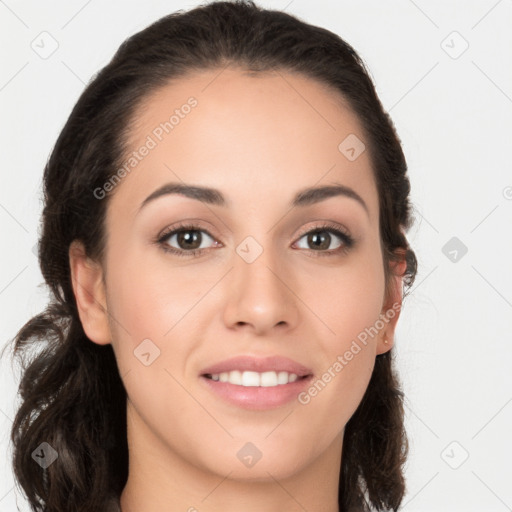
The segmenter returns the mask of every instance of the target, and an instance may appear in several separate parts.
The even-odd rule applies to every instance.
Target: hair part
[[[72,287],[68,253],[71,242],[80,239],[90,257],[102,262],[106,245],[105,219],[109,196],[99,201],[93,192],[115,174],[127,152],[137,109],[152,92],[192,72],[235,66],[253,74],[274,70],[294,72],[317,81],[340,94],[361,121],[379,194],[379,225],[387,290],[393,274],[389,264],[405,259],[404,288],[410,288],[416,274],[417,260],[404,235],[412,223],[406,162],[393,123],[382,106],[363,62],[350,45],[328,30],[308,24],[284,12],[261,9],[251,1],[218,2],[167,15],[123,42],[110,62],[94,76],[80,96],[58,138],[44,170],[44,204],[39,251],[39,264],[52,298],[45,311],[29,320],[14,337],[13,352],[21,360],[22,374],[19,389],[21,400],[12,428],[14,474],[34,511],[54,512],[102,510],[112,495],[119,496],[128,477],[128,450],[126,436],[126,394],[111,345],[100,346],[88,340],[80,321]],[[394,368],[392,350],[377,356],[366,394],[345,428],[339,491],[339,510],[397,510],[405,491],[403,468],[407,454],[407,439],[404,427],[403,397]],[[59,454],[58,461],[42,471],[30,455],[41,442],[48,442]],[[39,350],[35,356],[29,352],[34,347]]]

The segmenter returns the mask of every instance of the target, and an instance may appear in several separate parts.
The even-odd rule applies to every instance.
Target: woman
[[[14,471],[33,509],[51,512],[105,510],[139,511],[298,510],[322,511],[397,510],[405,491],[403,468],[408,450],[403,423],[403,398],[393,366],[392,346],[404,293],[416,276],[416,258],[404,235],[412,223],[406,162],[397,135],[356,52],[338,36],[284,13],[261,9],[251,2],[218,2],[167,16],[125,41],[109,64],[98,73],[80,97],[56,143],[44,173],[45,202],[38,260],[53,297],[46,311],[28,321],[15,337],[15,353],[26,362],[20,386],[22,401],[13,425]],[[35,355],[30,351],[38,339],[46,346]]]

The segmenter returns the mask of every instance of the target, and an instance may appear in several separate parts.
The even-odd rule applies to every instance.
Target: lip
[[[277,372],[284,371],[297,374],[298,377],[304,377],[312,374],[312,370],[297,362],[289,358],[281,356],[273,356],[261,358],[246,355],[242,355],[225,360],[203,369],[200,373],[202,376],[222,373],[237,370],[242,371],[252,371],[260,373],[264,372],[273,371]]]
[[[200,380],[207,389],[218,397],[230,404],[244,409],[261,411],[280,407],[296,399],[313,378],[313,371],[294,360],[280,356],[274,356],[262,358],[258,358],[251,356],[239,356],[218,363],[201,370]],[[295,373],[299,378],[294,382],[270,387],[234,385],[228,382],[215,381],[207,377],[216,374],[233,371],[233,370],[246,371],[254,371],[260,373],[268,371]]]

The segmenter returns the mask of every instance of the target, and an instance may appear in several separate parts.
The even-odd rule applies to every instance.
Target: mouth
[[[201,375],[208,379],[219,382],[226,382],[235,385],[247,387],[272,387],[284,385],[309,378],[310,374],[300,376],[294,373],[290,373],[285,371],[271,371],[263,372],[232,370],[234,371]]]
[[[263,358],[257,358],[250,356],[240,356],[216,364],[202,371],[200,375],[200,380],[207,389],[223,401],[240,408],[252,410],[265,410],[280,407],[293,401],[310,382],[313,378],[313,371],[291,359],[278,356]]]

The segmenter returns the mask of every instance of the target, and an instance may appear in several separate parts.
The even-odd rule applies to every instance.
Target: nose
[[[292,273],[270,255],[270,251],[264,250],[256,260],[249,263],[237,254],[234,255],[234,266],[226,283],[225,295],[226,299],[223,315],[225,325],[231,329],[248,329],[259,335],[270,333],[275,328],[283,331],[293,329],[298,321],[299,313],[297,301],[299,300],[294,292]]]

